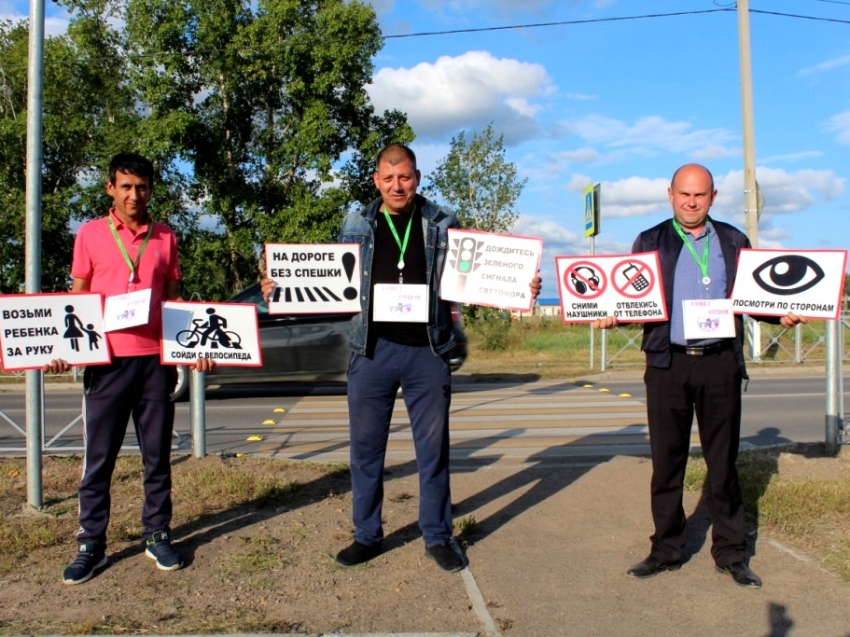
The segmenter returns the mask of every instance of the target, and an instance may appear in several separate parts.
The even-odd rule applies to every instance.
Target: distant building
[[[522,320],[533,316],[534,317],[561,318],[561,311],[560,300],[557,298],[537,298],[530,311],[511,311],[512,320]]]

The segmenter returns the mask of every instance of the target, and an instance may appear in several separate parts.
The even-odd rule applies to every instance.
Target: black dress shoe
[[[662,572],[679,570],[681,567],[681,561],[669,562],[663,562],[650,555],[643,561],[631,567],[626,573],[629,576],[641,579],[645,579],[653,577]]]
[[[337,564],[344,567],[352,567],[366,562],[378,556],[382,550],[382,546],[380,543],[372,545],[366,545],[355,540],[352,544],[340,551],[335,558]]]
[[[731,575],[734,582],[740,586],[751,588],[760,588],[762,585],[762,581],[748,566],[744,561],[736,562],[726,566],[716,566],[717,570],[722,573]]]
[[[442,570],[452,573],[462,570],[466,565],[464,558],[460,549],[454,541],[451,540],[445,543],[425,548],[425,556],[430,559],[435,561]]]

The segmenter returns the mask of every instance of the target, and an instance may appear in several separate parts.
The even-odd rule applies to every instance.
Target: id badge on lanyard
[[[428,323],[428,286],[424,284],[375,284],[374,288],[373,309],[373,320],[385,322],[401,322]]]
[[[131,258],[119,236],[110,213],[108,223],[114,239],[129,269],[128,290],[126,294],[107,297],[105,301],[104,318],[104,331],[109,332],[147,324],[149,320],[151,297],[151,288],[129,292],[130,285],[139,280],[137,272],[140,261],[152,234],[154,222],[149,218],[147,232],[135,260]]]
[[[147,288],[121,295],[107,297],[105,301],[104,316],[104,331],[109,332],[147,324],[149,317],[151,298],[151,289]]]

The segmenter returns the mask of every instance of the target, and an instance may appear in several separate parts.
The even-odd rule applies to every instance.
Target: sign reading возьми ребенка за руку
[[[485,306],[524,311],[531,310],[533,299],[528,285],[537,276],[542,250],[543,239],[522,236],[453,229],[448,229],[448,251],[440,282],[440,297],[445,300]]]
[[[269,314],[305,314],[352,313],[361,312],[359,297],[360,285],[359,246],[355,244],[266,244],[265,249],[266,266],[268,277],[276,282],[276,286],[269,301]]]
[[[63,359],[73,366],[105,364],[110,362],[110,353],[104,338],[103,325],[103,295],[90,293],[59,293],[55,294],[25,294],[0,296],[0,357],[4,371],[17,371],[41,368],[54,359]]]
[[[744,249],[739,252],[737,273],[731,296],[734,313],[758,315],[783,316],[790,312],[802,317],[818,319],[839,319],[847,261],[847,250],[780,250]]]
[[[563,323],[590,322],[613,315],[622,321],[635,322],[667,321],[667,312],[657,253],[651,252],[622,255],[560,256],[555,258]]]
[[[218,366],[232,366],[255,367],[262,366],[262,361],[258,330],[257,308],[254,304],[168,301],[162,305],[163,336],[161,346],[161,359],[164,364],[175,364],[186,365],[202,358],[213,360]]]

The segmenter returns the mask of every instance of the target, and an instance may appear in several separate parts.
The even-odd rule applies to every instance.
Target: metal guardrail
[[[826,322],[799,324],[790,330],[777,325],[761,323],[745,316],[745,355],[747,362],[764,365],[785,363],[826,362],[826,329],[820,330],[815,327]],[[619,327],[609,331],[602,331],[600,341],[602,352],[600,360],[601,371],[606,371],[611,367],[634,367],[644,365],[643,360],[625,360],[623,355],[639,351],[643,332]],[[840,321],[839,338],[846,339],[850,332],[850,312],[843,312]],[[757,353],[753,351],[753,325],[760,327],[762,345]],[[847,361],[850,357],[850,346],[842,348],[842,360]],[[606,353],[612,341],[617,340],[617,349],[610,356]],[[609,332],[616,333],[616,340],[610,336]]]
[[[47,405],[45,398],[43,376],[40,391],[41,413],[42,417],[40,425],[41,439],[41,454],[82,452],[86,448],[81,445],[72,445],[60,446],[59,442],[64,435],[78,426],[82,427],[82,414],[78,415],[72,420],[61,427],[58,432],[49,437],[44,417]],[[0,452],[25,453],[27,448],[27,432],[20,424],[16,422],[7,414],[0,409],[0,427],[4,422],[11,428],[12,432],[20,435],[21,445],[4,446],[0,447]],[[192,434],[181,432],[175,428],[173,435],[175,442],[172,446],[172,451],[185,451],[192,447]],[[125,452],[139,452],[139,445],[122,445],[121,450]],[[77,373],[75,367],[73,375],[76,380]]]
[[[761,324],[761,339],[764,344],[756,355],[752,350],[752,325],[756,322],[746,317],[745,322],[746,355],[748,363],[762,365],[811,362],[827,362],[826,329],[822,332],[815,328],[815,324],[801,324],[790,330],[777,325]],[[633,354],[639,352],[643,330],[617,328],[603,331],[599,339],[601,351],[600,362],[601,371],[613,368],[637,367],[644,365],[642,356],[635,359]],[[42,378],[41,405],[42,421],[41,425],[42,453],[63,453],[84,451],[84,446],[59,446],[61,438],[83,422],[81,414],[61,427],[58,433],[48,439],[43,416],[46,405]],[[197,455],[198,448],[194,440],[193,431],[202,429],[204,414],[202,405],[196,406],[193,400],[191,415],[191,431],[185,433],[175,429],[173,451],[184,451],[194,447]],[[26,449],[26,430],[0,409],[0,428],[7,424],[21,439],[20,446],[0,446],[0,452],[24,453]],[[850,312],[844,311],[838,324],[839,343],[843,343],[845,333],[850,335]],[[840,347],[840,361],[847,361],[850,356],[850,347]],[[138,451],[138,445],[124,445],[122,451]],[[616,350],[609,355],[607,349],[612,342],[616,342]],[[850,429],[843,422],[843,404],[841,404],[842,423],[841,430]],[[77,367],[71,373],[75,381],[77,377]],[[633,360],[623,360],[626,354],[631,354]],[[611,337],[611,332],[616,333],[617,339]],[[843,390],[839,396],[843,401]],[[195,390],[192,395],[199,394]]]

